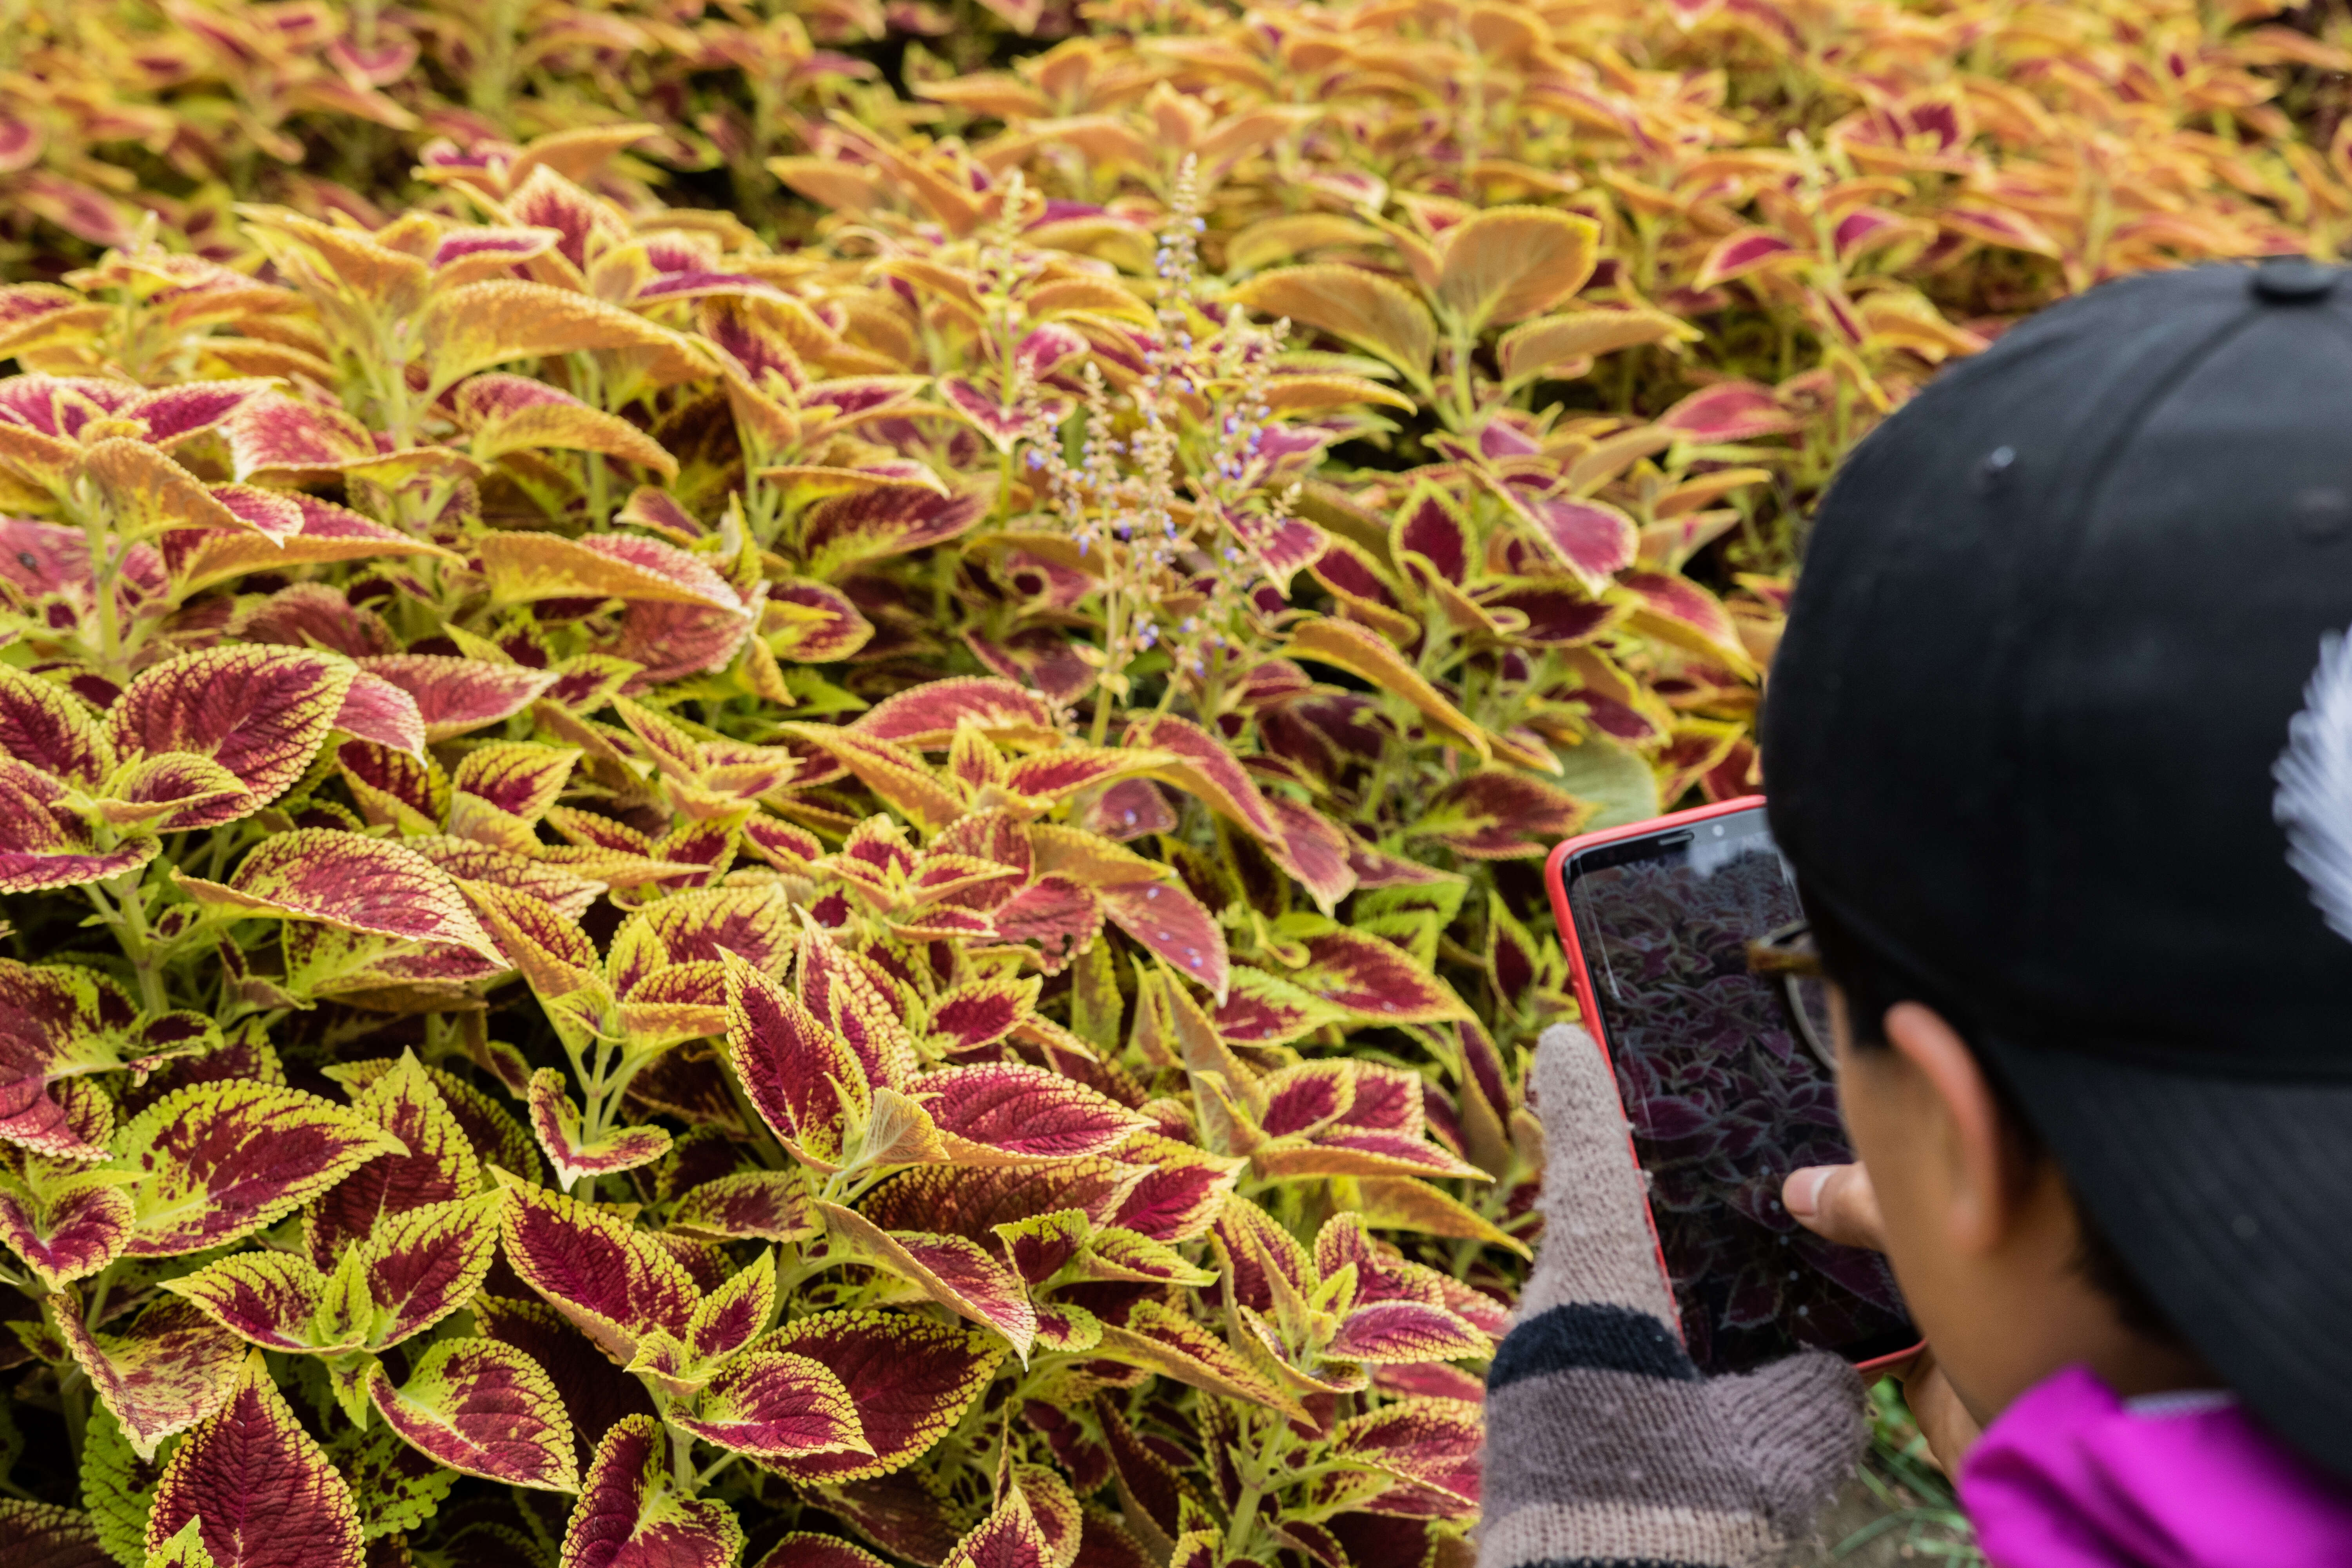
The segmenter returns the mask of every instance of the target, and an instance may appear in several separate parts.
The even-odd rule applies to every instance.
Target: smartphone
[[[1791,873],[1770,837],[1761,797],[1745,797],[1573,839],[1556,847],[1547,864],[1547,884],[1587,1027],[1608,1055],[1631,1131],[1632,1155],[1647,1176],[1652,1226],[1687,1350],[1704,1373],[1740,1373],[1805,1349],[1829,1350],[1866,1370],[1900,1361],[1919,1347],[1891,1272],[1879,1254],[1829,1243],[1796,1224],[1780,1202],[1782,1179],[1793,1169],[1853,1160],[1838,1113],[1833,1057],[1819,981],[1801,981],[1771,958],[1801,938],[1803,916]]]

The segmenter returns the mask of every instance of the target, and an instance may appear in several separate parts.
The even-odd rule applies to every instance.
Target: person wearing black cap
[[[1906,1377],[1913,1403],[1998,1568],[2302,1568],[2352,1563],[2352,281],[2336,268],[2285,258],[2116,280],[2028,321],[1937,379],[1856,447],[1819,510],[1764,704],[1760,736],[1771,830],[1797,876],[1834,1000],[1840,1096],[1859,1164],[1792,1173],[1783,1199],[1813,1229],[1885,1249],[1930,1348]],[[1769,1562],[1801,1538],[1861,1447],[1860,1379],[1818,1352],[1739,1377],[1701,1379],[1672,1333],[1609,1072],[1589,1037],[1562,1026],[1541,1041],[1534,1077],[1549,1139],[1545,1240],[1517,1323],[1491,1368],[1482,1568],[1665,1568]]]

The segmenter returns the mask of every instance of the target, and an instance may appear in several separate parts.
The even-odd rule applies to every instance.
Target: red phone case
[[[1572,984],[1586,1029],[1608,1059],[1611,1054],[1591,975],[1567,901],[1564,868],[1570,857],[1594,847],[1631,839],[1764,805],[1761,795],[1724,801],[1572,838],[1555,847],[1546,860],[1545,884],[1558,930],[1570,963]],[[1858,1371],[1868,1372],[1900,1365],[1925,1349],[1924,1342],[1909,1349],[1855,1363]],[[1654,1218],[1645,1202],[1644,1210],[1661,1277],[1669,1279],[1669,1300],[1673,1300],[1671,1282]],[[1629,1126],[1626,1143],[1628,1162],[1638,1165]]]

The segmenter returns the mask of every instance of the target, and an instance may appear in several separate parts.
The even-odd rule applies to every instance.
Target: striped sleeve
[[[1478,1568],[1750,1568],[1777,1560],[1801,1536],[1859,1454],[1860,1377],[1834,1356],[1805,1354],[1746,1375],[1702,1378],[1672,1327],[1612,1084],[1596,1047],[1579,1032],[1556,1028],[1543,1040],[1535,1076],[1549,1144],[1544,1242],[1517,1322],[1491,1363],[1487,1388],[1484,1519],[1479,1533]]]

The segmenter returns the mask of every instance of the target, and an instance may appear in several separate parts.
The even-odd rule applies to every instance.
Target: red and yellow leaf
[[[1010,1490],[999,1507],[959,1542],[943,1568],[1060,1568],[1024,1493],[1016,1488]]]
[[[268,837],[247,856],[226,885],[174,874],[174,879],[200,903],[232,916],[256,916],[316,922],[352,932],[463,949],[503,965],[504,956],[483,930],[449,876],[416,852],[396,843],[325,828],[302,828]]]
[[[347,1245],[371,1237],[388,1218],[419,1207],[473,1196],[480,1184],[480,1161],[429,1073],[411,1052],[404,1055],[353,1097],[352,1109],[400,1142],[405,1152],[378,1156],[314,1202],[305,1218],[305,1242],[313,1263],[328,1269]]]
[[[1106,1325],[1097,1354],[1153,1371],[1209,1393],[1258,1405],[1302,1421],[1307,1418],[1293,1395],[1263,1375],[1217,1335],[1188,1317],[1152,1300],[1138,1303],[1125,1326]]]
[[[1470,1013],[1444,983],[1400,948],[1379,938],[1342,929],[1305,942],[1310,962],[1289,977],[1295,985],[1328,1005],[1365,1021],[1388,1024],[1435,1022],[1470,1017]]]
[[[92,1517],[79,1510],[21,1499],[0,1500],[0,1568],[108,1568],[113,1560],[108,1555]]]
[[[84,701],[63,686],[12,666],[0,666],[0,752],[58,778],[87,787],[95,786],[113,772],[116,758],[103,721]]]
[[[1045,1069],[1015,1063],[992,1063],[931,1072],[916,1080],[914,1094],[929,1113],[954,1163],[977,1165],[1052,1163],[1108,1152],[1150,1125],[1148,1120],[1080,1083]]]
[[[600,1441],[566,1531],[559,1568],[732,1568],[743,1546],[743,1534],[731,1510],[720,1501],[692,1499],[678,1491],[672,1478],[668,1436],[657,1419],[635,1415],[614,1424]]]
[[[497,1259],[501,1201],[494,1192],[409,1209],[387,1219],[363,1244],[362,1274],[373,1311],[366,1341],[368,1349],[381,1351],[425,1331],[471,1301]]]
[[[849,1121],[863,1121],[871,1102],[866,1069],[845,1042],[786,988],[742,959],[730,957],[726,965],[729,1057],[753,1106],[787,1146],[821,1163],[838,1159]]]
[[[259,1348],[282,1352],[347,1351],[360,1348],[358,1335],[339,1342],[320,1339],[312,1332],[329,1282],[309,1260],[294,1254],[258,1252],[223,1257],[190,1276],[163,1282],[163,1289],[180,1297],[239,1338]]]
[[[1036,693],[1008,680],[994,678],[965,677],[930,681],[893,695],[860,716],[852,728],[873,738],[928,750],[946,748],[962,725],[971,724],[987,739],[1017,745],[1058,744],[1062,735],[1050,709]]]
[[[822,1363],[805,1355],[773,1350],[753,1350],[730,1360],[685,1411],[671,1413],[671,1425],[724,1449],[771,1461],[833,1455],[871,1459],[874,1451],[863,1436],[855,1405],[842,1381]]]
[[[581,1177],[614,1174],[654,1163],[668,1152],[673,1142],[667,1131],[652,1126],[612,1128],[592,1139],[585,1134],[580,1107],[564,1093],[565,1079],[560,1068],[541,1068],[531,1077],[529,1099],[530,1125],[557,1175],[559,1187],[568,1193]]]
[[[483,535],[477,547],[495,603],[509,605],[555,598],[663,603],[740,611],[741,600],[709,559],[656,541],[626,534],[594,535],[577,541],[541,532],[493,532]]]
[[[1156,882],[1125,884],[1097,889],[1108,917],[1131,937],[1181,974],[1205,988],[1222,1004],[1226,996],[1232,977],[1224,937],[1213,916],[1181,884]]]
[[[627,421],[595,408],[544,382],[506,373],[476,375],[457,387],[451,401],[468,433],[467,446],[473,456],[488,463],[509,454],[552,447],[600,453],[651,468],[667,479],[677,476],[677,461],[656,441]]]
[[[51,1290],[100,1271],[118,1257],[128,1239],[136,1214],[131,1198],[117,1187],[92,1185],[37,1200],[0,1187],[0,1237]]]
[[[305,1432],[277,1390],[258,1352],[248,1353],[226,1405],[196,1426],[173,1454],[157,1489],[145,1536],[150,1552],[159,1551],[193,1521],[216,1568],[363,1568],[362,1525],[348,1488],[314,1439]]]
[[[848,1391],[872,1457],[843,1453],[768,1462],[771,1468],[804,1484],[835,1484],[888,1474],[911,1463],[952,1430],[963,1412],[986,1386],[1005,1352],[990,1333],[907,1312],[869,1309],[820,1313],[793,1321],[763,1338],[753,1349],[802,1354],[830,1369]]]
[[[185,1087],[152,1104],[121,1131],[115,1142],[115,1164],[143,1178],[131,1189],[137,1217],[124,1251],[132,1257],[170,1257],[221,1246],[273,1222],[324,1192],[374,1157],[404,1152],[404,1145],[369,1120],[309,1093],[248,1080],[225,1080]]]
[[[179,657],[152,667],[131,682],[108,714],[109,733],[117,753],[125,757],[182,751],[208,758],[234,775],[258,805],[268,804],[302,776],[332,727],[354,673],[349,661],[320,652],[248,644],[214,648]],[[242,814],[225,804],[212,810],[211,821],[226,822]],[[179,826],[210,826],[201,814]]]
[[[734,1172],[698,1184],[677,1201],[670,1213],[670,1228],[690,1236],[725,1241],[752,1239],[782,1242],[803,1239],[814,1234],[817,1225],[806,1180],[797,1170],[768,1171]]]
[[[441,1466],[504,1484],[562,1491],[579,1491],[572,1424],[550,1375],[522,1351],[490,1339],[459,1339],[436,1342],[417,1358],[404,1382],[396,1386],[380,1363],[373,1368],[366,1392],[393,1431]]]
[[[405,691],[415,701],[427,741],[438,742],[505,720],[520,712],[554,683],[556,672],[522,666],[433,655],[400,654],[367,658],[359,661],[362,669]]]
[[[656,1329],[682,1340],[701,1294],[682,1264],[616,1214],[537,1188],[510,1187],[507,1193],[504,1231],[507,1258],[517,1274],[619,1365],[634,1360],[640,1337]]]
[[[68,1294],[57,1298],[60,1308],[52,1316],[53,1324],[100,1399],[121,1425],[123,1432],[141,1458],[152,1458],[163,1439],[205,1420],[222,1408],[236,1391],[245,1347],[189,1302],[162,1297],[144,1308],[121,1333],[94,1332],[83,1325],[78,1302]]]
[[[830,1233],[855,1254],[877,1263],[898,1278],[916,1285],[942,1307],[1003,1335],[1024,1363],[1036,1331],[1036,1317],[1023,1281],[986,1249],[961,1237],[909,1232],[887,1232],[857,1213],[829,1203],[817,1203]]]

